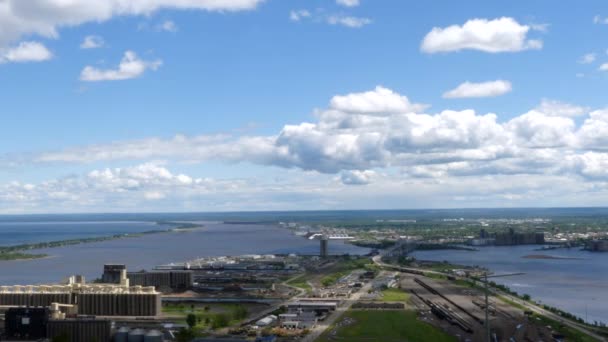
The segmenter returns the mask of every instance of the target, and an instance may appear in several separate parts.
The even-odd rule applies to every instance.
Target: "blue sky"
[[[453,2],[297,0],[186,0],[178,7],[171,1],[109,1],[101,5],[83,1],[36,0],[26,5],[15,0],[0,1],[0,56],[2,120],[0,127],[0,212],[184,211],[369,208],[600,205],[605,202],[608,156],[605,152],[606,88],[608,61],[608,5],[603,1],[512,1],[507,5],[484,1]],[[97,44],[82,49],[86,37]]]

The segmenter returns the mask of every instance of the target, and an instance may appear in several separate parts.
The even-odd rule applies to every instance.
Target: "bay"
[[[125,263],[129,270],[150,269],[156,265],[190,260],[200,257],[230,255],[259,254],[285,254],[290,253],[319,255],[319,241],[295,236],[288,230],[269,224],[226,224],[219,222],[198,222],[205,227],[191,231],[151,234],[138,237],[121,239],[44,249],[33,250],[29,252],[49,254],[49,258],[29,260],[6,261],[0,262],[0,285],[16,285],[55,283],[69,275],[80,274],[91,280],[101,276],[104,263]],[[369,250],[338,241],[330,241],[330,254],[367,254]]]
[[[476,251],[449,250],[417,251],[411,255],[420,260],[447,261],[456,264],[487,267],[496,274],[504,274],[522,272],[526,274],[513,276],[492,278],[494,282],[505,285],[520,294],[530,294],[533,300],[567,311],[591,322],[598,321],[608,323],[608,261],[608,253],[595,253],[581,250],[577,248],[536,251],[540,246],[525,246],[483,247]],[[524,256],[539,254],[555,257],[555,259],[546,259],[524,258]]]

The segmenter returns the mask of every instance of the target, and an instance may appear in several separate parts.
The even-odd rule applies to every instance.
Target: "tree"
[[[529,301],[531,298],[532,297],[528,294],[524,294],[522,297],[524,300]]]
[[[195,335],[193,331],[189,329],[187,329],[181,328],[175,336],[177,342],[188,342],[192,341],[195,337]]]
[[[69,342],[71,341],[70,336],[66,333],[65,332],[55,336],[52,340],[52,342]]]
[[[243,306],[241,305],[239,305],[235,307],[234,312],[233,314],[235,319],[240,320],[246,318],[248,314],[248,310]]]
[[[229,322],[229,319],[227,315],[225,314],[216,314],[214,318],[212,323],[212,327],[213,329],[217,329],[222,328],[228,326]]]
[[[196,315],[191,313],[187,315],[186,322],[190,328],[191,329],[196,325],[197,321]]]

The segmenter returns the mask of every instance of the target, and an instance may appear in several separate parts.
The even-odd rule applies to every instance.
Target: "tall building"
[[[102,277],[102,282],[109,284],[116,284],[120,283],[121,273],[122,271],[126,271],[126,265],[122,264],[104,264],[104,271]]]
[[[538,232],[516,233],[511,227],[508,232],[502,233],[496,233],[495,240],[495,245],[515,245],[538,244],[545,244],[544,233]]]
[[[325,236],[323,236],[320,240],[320,256],[323,257],[327,257],[329,254],[328,247],[329,243],[329,239]]]
[[[158,290],[185,290],[191,288],[193,284],[192,271],[153,271],[151,272],[128,272],[127,276],[132,287],[137,285],[144,286],[153,286]]]
[[[62,285],[54,285],[0,286],[0,305],[11,306],[38,306],[47,307],[54,303],[75,306],[77,314],[84,315],[109,316],[160,316],[161,304],[161,294],[153,287],[129,286],[129,281],[126,277],[126,270],[122,270],[119,284],[86,284],[82,282],[76,282],[76,277],[69,277],[67,283]]]

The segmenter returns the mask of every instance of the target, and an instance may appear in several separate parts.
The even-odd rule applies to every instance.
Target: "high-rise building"
[[[329,239],[325,236],[323,236],[320,240],[320,256],[322,257],[326,257],[329,255],[328,251]]]
[[[102,282],[109,284],[119,284],[121,277],[121,271],[126,271],[126,265],[122,264],[104,264],[104,271],[102,277]]]

